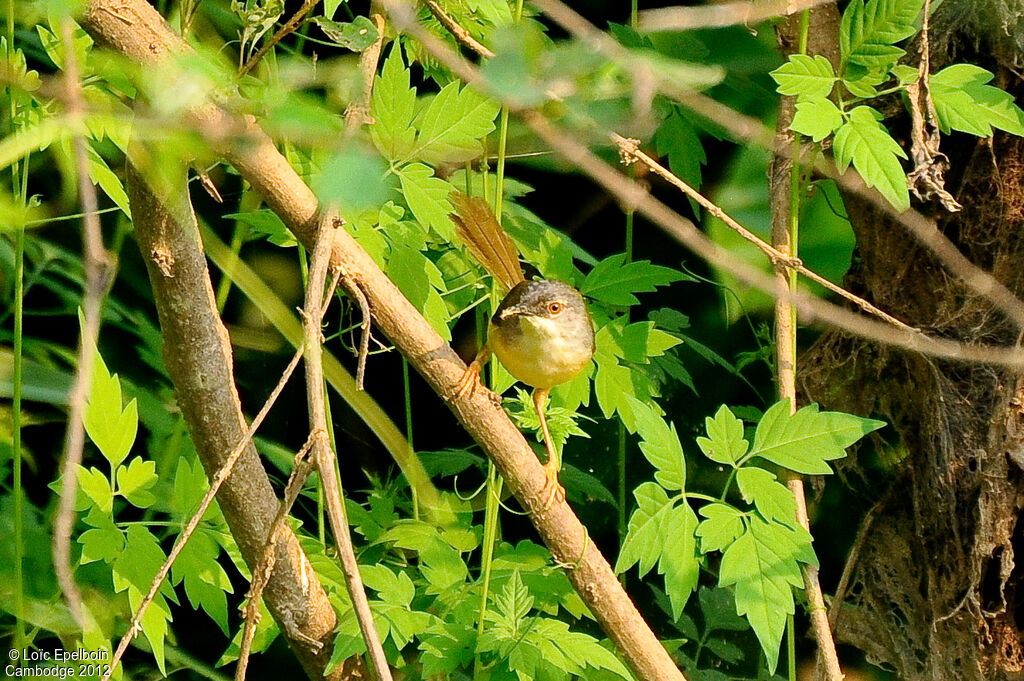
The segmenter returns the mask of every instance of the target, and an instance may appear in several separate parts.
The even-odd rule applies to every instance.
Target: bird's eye
[[[562,303],[556,301],[548,303],[548,310],[549,314],[553,315],[557,315],[562,312],[564,307]]]

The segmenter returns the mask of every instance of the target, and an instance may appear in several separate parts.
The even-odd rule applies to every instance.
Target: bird
[[[458,236],[472,255],[507,292],[488,323],[486,340],[462,376],[454,397],[461,398],[480,383],[480,372],[492,353],[515,379],[533,388],[533,399],[547,454],[544,469],[549,488],[547,507],[556,499],[564,500],[565,491],[558,481],[560,457],[553,444],[547,423],[545,406],[551,389],[574,378],[588,365],[594,355],[595,341],[593,324],[583,295],[567,282],[546,279],[530,280],[524,277],[517,249],[494,215],[486,201],[454,190],[448,197],[455,211],[449,214]]]

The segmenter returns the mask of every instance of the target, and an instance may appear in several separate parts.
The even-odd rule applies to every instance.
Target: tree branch
[[[796,14],[804,10],[825,4],[835,0],[758,0],[750,2],[744,1],[731,2],[691,7],[673,7],[645,10],[638,13],[640,32],[674,31],[689,30],[704,28],[721,28],[740,24],[749,25],[758,24],[773,18]]]
[[[109,283],[113,262],[103,245],[95,187],[88,173],[81,90],[79,80],[79,67],[73,46],[72,20],[65,17],[60,26],[66,55],[64,78],[64,93],[69,125],[73,130],[72,143],[78,194],[83,213],[83,259],[84,281],[82,300],[83,327],[80,336],[74,384],[71,390],[68,421],[62,466],[60,501],[54,522],[53,557],[57,580],[75,622],[85,630],[81,594],[75,582],[70,554],[71,536],[75,519],[74,505],[77,493],[78,470],[82,459],[85,439],[83,419],[90,390],[99,331],[102,301]]]
[[[186,192],[184,166],[177,170],[178,189],[150,186],[148,179],[129,163],[127,188],[133,211],[135,234],[149,273],[164,341],[164,358],[182,412],[208,477],[213,481],[226,462],[228,454],[244,439],[248,431],[234,384],[230,343],[217,311],[199,234]],[[320,679],[329,660],[336,615],[293,532],[286,526],[278,538],[274,570],[264,593],[265,602],[310,678]],[[265,545],[279,504],[251,441],[241,449],[233,469],[217,493],[218,501],[246,563],[255,570]],[[163,163],[155,169],[174,174]],[[327,678],[344,679],[340,671]],[[134,163],[147,166],[136,157]]]
[[[334,233],[341,230],[342,222],[332,211],[328,211],[321,219],[308,277],[304,315],[304,337],[306,380],[309,420],[314,460],[319,471],[329,518],[347,591],[370,659],[375,681],[391,681],[391,674],[373,619],[363,585],[352,543],[339,480],[334,465],[335,457],[328,436],[323,373],[321,358],[322,331],[321,322],[326,305],[324,291]],[[337,268],[336,275],[344,276],[344,268]]]

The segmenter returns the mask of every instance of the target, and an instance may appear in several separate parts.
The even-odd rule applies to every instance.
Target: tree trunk
[[[1024,574],[1016,565],[1016,549],[1024,538],[1016,522],[1024,501],[1024,376],[1014,370],[931,359],[874,345],[840,332],[827,332],[805,357],[799,379],[804,396],[827,407],[886,417],[898,437],[900,462],[891,475],[892,493],[885,495],[870,527],[837,628],[837,638],[863,650],[871,661],[895,670],[903,680],[1019,678],[1024,665],[1024,648],[1017,620]],[[1021,341],[1022,331],[953,276],[903,229],[860,200],[846,198],[858,243],[847,285],[887,311],[931,335],[971,342],[1010,346]],[[964,208],[952,216],[936,206],[918,207],[937,216],[936,225],[976,264],[996,276],[1019,297],[1024,297],[1024,140],[997,132],[992,140],[958,135],[943,138],[943,150],[952,162],[946,185]],[[932,73],[952,62],[973,62],[996,73],[995,83],[1019,97],[1024,91],[1019,76],[1022,4],[1018,0],[948,1],[932,17]],[[909,129],[909,118],[900,106],[900,117],[885,121],[890,131]]]

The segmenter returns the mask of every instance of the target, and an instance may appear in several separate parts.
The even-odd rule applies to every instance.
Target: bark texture
[[[163,338],[163,358],[175,388],[176,397],[208,477],[212,478],[247,431],[233,377],[231,345],[218,313],[202,247],[183,181],[178,193],[159,199],[143,177],[129,164],[127,187],[134,219],[135,234],[150,276]],[[321,680],[333,647],[336,614],[292,530],[285,527],[278,537],[275,566],[264,593],[265,602],[310,678]],[[254,446],[250,444],[239,458],[216,496],[245,561],[252,567],[258,564],[279,504]],[[349,678],[347,670],[340,669],[325,677],[337,680]]]
[[[904,680],[1019,678],[1024,667],[1024,643],[1019,626],[1024,585],[1016,556],[1024,536],[1017,520],[1024,502],[1024,379],[1019,371],[937,360],[864,342],[840,332],[828,332],[818,341],[803,363],[799,381],[805,397],[831,408],[881,416],[891,423],[899,439],[892,494],[886,494],[857,562],[849,597],[839,617],[837,637],[864,650],[870,660],[892,669]],[[1008,345],[1020,342],[1022,330],[965,286],[900,228],[864,202],[848,197],[847,205],[857,238],[857,248],[846,284],[902,320],[933,335],[969,342]],[[946,185],[964,209],[953,216],[932,205],[938,227],[972,262],[989,271],[1019,297],[1024,297],[1024,141],[999,132],[989,141],[958,135],[943,138],[943,149],[952,162]],[[988,17],[975,16],[970,3],[949,0],[933,16],[932,73],[955,60],[976,63],[997,73],[995,83],[1019,97],[1024,93],[1016,67],[1021,58],[1002,28],[1020,25],[1021,2],[986,2]],[[904,130],[910,119],[897,104],[887,125],[892,130]],[[1015,14],[993,15],[997,6],[1016,5]],[[964,12],[971,12],[977,22],[966,21]],[[975,32],[983,22],[991,31]]]

